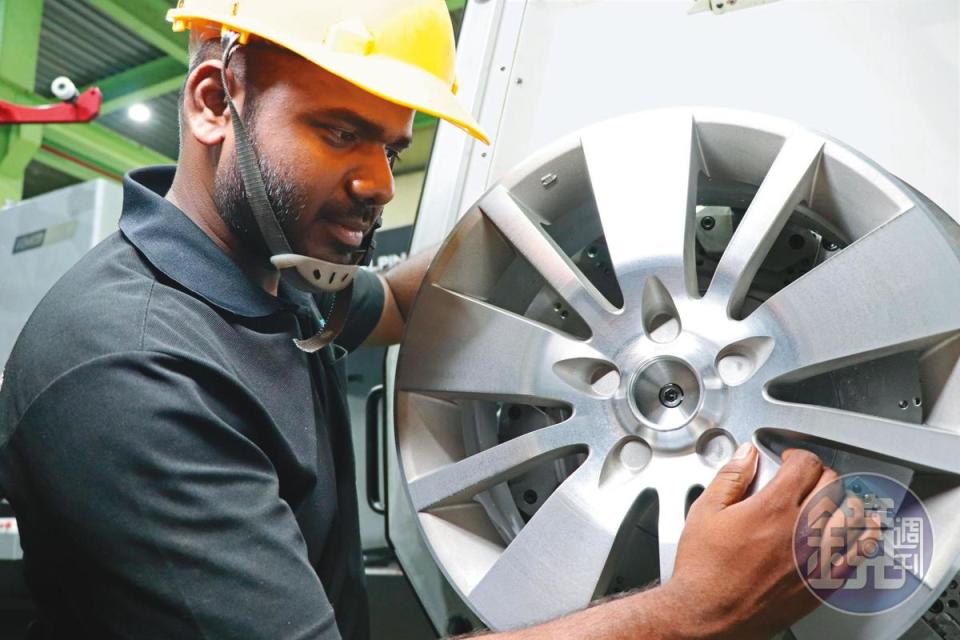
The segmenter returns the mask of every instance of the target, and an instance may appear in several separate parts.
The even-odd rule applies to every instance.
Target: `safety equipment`
[[[223,47],[221,77],[235,135],[238,168],[257,227],[272,256],[271,261],[289,283],[308,292],[335,292],[335,304],[323,331],[308,339],[295,341],[300,349],[312,353],[332,342],[344,327],[352,295],[352,284],[358,266],[368,264],[375,246],[373,237],[382,220],[378,217],[348,266],[293,253],[268,198],[256,152],[230,93],[225,73],[233,53],[253,35],[290,50],[372,94],[385,100],[445,119],[483,141],[489,142],[474,119],[455,97],[453,31],[446,5],[442,0],[365,0],[346,2],[318,2],[307,0],[244,1],[214,0],[182,0],[166,15],[174,30],[219,33]]]
[[[240,35],[240,44],[246,44],[250,35],[260,37],[295,53],[372,94],[391,102],[446,120],[486,143],[488,138],[469,111],[456,97],[454,32],[446,3],[442,0],[183,0],[166,14],[175,31],[213,29],[234,31]]]

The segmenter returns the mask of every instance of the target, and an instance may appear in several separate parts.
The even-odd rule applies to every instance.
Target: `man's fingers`
[[[799,506],[819,483],[823,474],[824,466],[817,455],[809,451],[797,449],[786,449],[782,455],[782,464],[776,475],[761,491],[765,501],[778,502],[787,499],[791,500],[791,504]]]
[[[843,483],[836,483],[830,486],[839,476],[837,472],[828,467],[824,467],[819,480],[809,494],[808,498],[812,498],[827,488],[828,492],[824,494],[838,504],[843,500],[845,493]]]
[[[693,507],[708,508],[713,511],[718,511],[739,501],[743,498],[756,473],[758,457],[758,453],[755,447],[749,442],[745,442],[737,450],[733,458],[723,466],[695,503]]]

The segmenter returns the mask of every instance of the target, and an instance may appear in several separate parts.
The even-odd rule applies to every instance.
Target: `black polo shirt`
[[[16,512],[22,538],[27,581],[37,601],[44,638],[196,638],[225,639],[366,638],[368,625],[349,420],[345,399],[344,354],[368,335],[382,313],[383,291],[378,277],[365,271],[358,276],[351,318],[339,344],[309,356],[297,349],[292,339],[313,336],[322,321],[316,310],[330,304],[281,284],[278,298],[267,294],[245,275],[192,221],[163,197],[171,185],[173,167],[136,170],[126,178],[120,230],[93,249],[55,285],[33,313],[7,362],[0,394],[0,487]]]

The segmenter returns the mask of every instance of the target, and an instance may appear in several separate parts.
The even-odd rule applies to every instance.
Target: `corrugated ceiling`
[[[114,74],[161,57],[163,53],[111,19],[84,0],[45,0],[41,29],[39,53],[35,90],[40,96],[51,97],[50,84],[55,77],[62,75],[69,76],[77,86],[81,87]]]
[[[171,158],[176,159],[178,152],[178,103],[177,92],[172,92],[143,103],[150,109],[152,114],[150,120],[144,123],[138,123],[129,119],[126,110],[120,110],[99,118],[98,122]]]

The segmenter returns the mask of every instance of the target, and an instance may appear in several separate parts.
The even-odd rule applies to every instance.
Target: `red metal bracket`
[[[39,124],[62,123],[84,123],[89,122],[97,117],[102,103],[102,93],[98,88],[94,87],[77,96],[75,100],[61,103],[41,106],[22,106],[0,100],[0,124]]]

